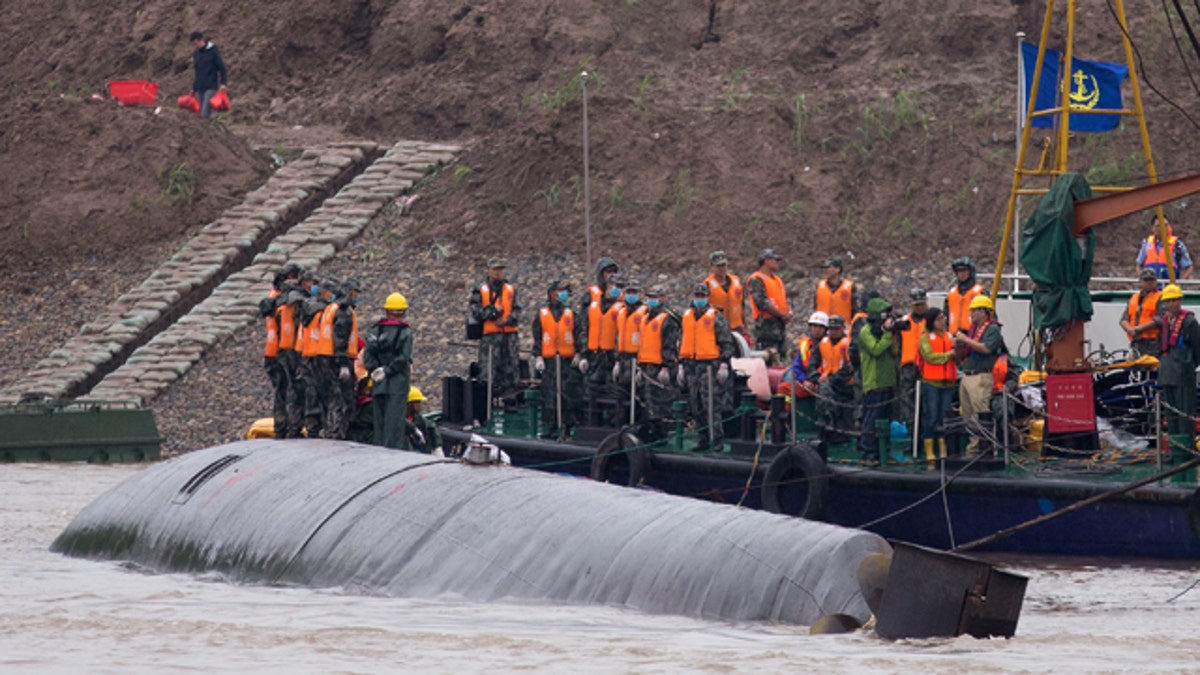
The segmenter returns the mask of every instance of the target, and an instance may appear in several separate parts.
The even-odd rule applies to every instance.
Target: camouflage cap
[[[301,282],[306,281],[316,281],[317,277],[314,271],[307,269],[303,269],[300,274],[299,279]]]
[[[831,315],[828,320],[828,328],[845,328],[845,318],[840,315]]]
[[[1143,268],[1139,274],[1139,279],[1148,280],[1157,280],[1158,277],[1154,269],[1148,268]]]
[[[710,292],[707,284],[703,282],[700,282],[694,285],[693,291],[693,295],[699,295],[708,296]]]
[[[913,304],[923,303],[927,302],[927,291],[921,287],[913,287],[909,293],[909,297]]]
[[[758,253],[757,258],[758,263],[760,264],[765,260],[769,258],[772,259],[781,260],[782,256],[777,253],[773,248],[765,248]]]
[[[624,288],[627,290],[642,290],[642,286],[639,279],[633,278],[629,278],[625,283]]]
[[[665,287],[659,284],[655,284],[650,287],[646,293],[648,297],[662,297],[666,295]]]
[[[488,259],[487,265],[489,269],[502,268],[507,268],[508,264],[506,259],[499,257],[494,257]]]
[[[722,250],[711,252],[710,257],[710,264],[715,265],[724,265],[728,264],[728,259],[726,253]]]
[[[361,283],[357,278],[352,277],[345,280],[342,284],[342,291],[348,293],[352,291],[357,291],[361,292],[362,288]]]
[[[547,292],[554,292],[562,290],[571,291],[570,283],[565,279],[559,278],[551,281],[548,286]]]
[[[843,268],[843,260],[839,257],[833,256],[825,259],[821,266],[822,268],[837,267],[839,270]]]

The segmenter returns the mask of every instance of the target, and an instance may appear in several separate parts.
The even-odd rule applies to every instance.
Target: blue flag
[[[1128,76],[1128,69],[1125,65],[1072,58],[1071,83],[1068,96],[1072,112],[1079,110],[1101,109],[1105,110],[1122,109],[1121,83]],[[1046,49],[1035,109],[1037,111],[1056,108],[1057,93],[1060,83],[1059,65],[1062,59],[1061,51]],[[1070,130],[1080,132],[1106,132],[1117,128],[1120,123],[1120,115],[1071,114],[1069,124]],[[1038,46],[1024,41],[1021,45],[1022,69],[1024,80],[1024,102],[1023,111],[1027,108],[1038,50]],[[1056,116],[1039,116],[1030,119],[1031,126],[1041,128],[1053,128]]]

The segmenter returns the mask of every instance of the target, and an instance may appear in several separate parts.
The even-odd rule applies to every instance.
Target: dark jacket
[[[363,356],[364,365],[369,372],[382,367],[386,376],[382,383],[375,383],[373,390],[373,395],[394,395],[407,397],[410,383],[413,341],[412,332],[407,323],[392,319],[383,319],[370,328],[367,336]]]
[[[227,70],[219,51],[213,42],[209,41],[201,48],[193,52],[195,76],[192,90],[198,94],[208,91],[218,89],[220,85],[226,85],[228,78]]]

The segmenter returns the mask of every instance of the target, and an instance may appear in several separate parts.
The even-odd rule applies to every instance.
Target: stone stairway
[[[462,148],[404,140],[385,150],[372,143],[339,143],[310,148],[274,173],[268,182],[212,222],[137,287],[116,300],[107,312],[81,328],[80,333],[52,352],[23,377],[0,390],[0,402],[14,402],[23,394],[35,392],[55,398],[76,398],[89,401],[133,401],[143,405],[185,373],[210,346],[258,319],[257,304],[268,292],[275,272],[289,261],[314,270],[362,232],[369,222],[396,198],[411,190],[416,180],[453,159]]]

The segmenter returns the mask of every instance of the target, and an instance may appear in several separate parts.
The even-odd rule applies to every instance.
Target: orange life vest
[[[351,313],[352,321],[351,332],[345,355],[352,359],[356,359],[358,355],[360,338],[356,311],[352,308],[348,308]]]
[[[597,285],[593,285],[588,288],[589,298],[589,302],[596,302],[602,299],[604,294],[604,289]]]
[[[640,343],[638,347],[638,362],[661,365],[663,361],[662,356],[662,329],[668,315],[667,311],[660,311],[657,315],[644,322],[640,335]]]
[[[934,364],[926,362],[918,357],[918,363],[922,379],[931,381],[944,382],[954,382],[957,378],[957,366],[953,359],[943,364]],[[954,351],[955,345],[952,335],[947,331],[941,334],[933,333],[927,333],[932,351],[940,354]]]
[[[960,293],[957,285],[953,285],[948,291],[946,300],[948,311],[948,331],[952,336],[960,330],[969,331],[971,326],[969,305],[974,298],[984,291],[980,284],[976,284],[964,293]]]
[[[643,304],[630,313],[628,305],[624,305],[617,316],[618,338],[618,351],[623,354],[637,354],[639,345],[641,327],[649,308]]]
[[[1004,383],[1007,376],[1009,363],[1007,354],[1002,354],[997,358],[992,370],[993,382],[993,393],[998,393],[1003,389]]]
[[[836,289],[831,289],[826,280],[822,279],[817,286],[815,304],[816,310],[824,312],[829,316],[839,315],[848,320],[853,312],[852,300],[854,283],[848,279],[843,279]]]
[[[541,356],[548,359],[557,356],[569,358],[575,356],[574,329],[574,312],[570,309],[564,308],[561,316],[557,321],[548,307],[544,307],[540,310],[541,340]]]
[[[310,358],[318,355],[321,331],[320,326],[324,313],[323,311],[316,314],[312,317],[307,325],[302,328],[299,343],[299,350],[303,358]]]
[[[759,278],[763,283],[767,297],[773,302],[776,308],[781,314],[789,311],[785,287],[779,276],[774,274],[768,275],[759,270],[750,275],[749,279]],[[751,293],[750,300],[753,319],[757,320],[765,314],[757,305]]]
[[[277,356],[279,348],[279,337],[278,324],[274,311],[264,318],[266,333],[266,339],[264,355],[269,358]],[[268,295],[268,299],[276,299],[280,294],[280,290],[272,288]]]
[[[297,333],[294,321],[294,306],[290,304],[285,304],[276,309],[276,315],[279,337],[278,348],[281,350],[291,351],[296,349]]]
[[[1152,320],[1157,313],[1157,306],[1162,291],[1155,290],[1146,297],[1143,303],[1141,293],[1134,293],[1130,298],[1126,314],[1126,318],[1131,325],[1136,326]],[[1158,339],[1160,332],[1158,328],[1143,330],[1140,339]]]
[[[618,301],[613,303],[607,311],[601,314],[598,323],[599,328],[598,335],[599,345],[597,349],[607,351],[616,351],[618,344],[619,329],[618,320],[620,312],[625,308],[624,302]],[[589,344],[591,341],[591,330],[589,326]],[[600,303],[595,303],[598,310]]]
[[[500,315],[496,320],[485,320],[483,324],[483,334],[488,334],[517,332],[519,328],[515,325],[508,325],[500,326],[499,322],[506,321],[512,312],[515,294],[513,287],[506,282],[502,288],[498,304]],[[480,286],[482,306],[488,306],[493,304],[493,296],[489,283],[486,282]]]
[[[819,371],[821,375],[831,375],[839,371],[843,362],[849,359],[849,337],[845,336],[835,344],[831,338],[827,336],[820,341],[819,348],[822,359]]]
[[[704,280],[709,288],[709,304],[715,307],[723,313],[728,322],[731,329],[735,330],[743,326],[744,290],[740,279],[732,274],[726,274],[729,284],[729,291],[725,290],[717,279],[715,275],[710,275]]]
[[[906,317],[910,322],[910,329],[901,332],[901,364],[915,364],[919,356],[919,342],[921,334],[924,332],[924,319],[917,320],[910,315]]]
[[[334,350],[333,327],[335,316],[338,310],[338,305],[330,302],[322,312],[320,316],[319,333],[316,349],[316,355],[321,356],[334,356]]]
[[[801,364],[806,371],[808,367],[811,357],[813,338],[809,335],[804,335],[798,340],[797,347],[797,352],[801,359]],[[820,348],[818,343],[818,350]]]
[[[698,320],[694,308],[689,310],[683,315],[682,324],[682,336],[680,348],[680,358],[684,359],[707,360],[714,360],[720,357],[720,353],[715,334],[715,316],[717,312],[716,308],[708,307]]]
[[[1168,278],[1168,262],[1174,266],[1177,261],[1173,258],[1177,242],[1177,237],[1170,233],[1167,240],[1167,246],[1158,245],[1156,235],[1150,235],[1146,240],[1146,255],[1142,264],[1143,268],[1149,268],[1154,270],[1160,278]],[[1175,269],[1177,276],[1180,271]]]

